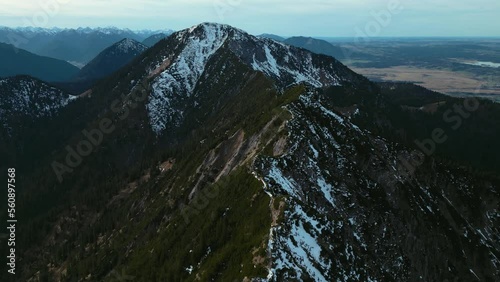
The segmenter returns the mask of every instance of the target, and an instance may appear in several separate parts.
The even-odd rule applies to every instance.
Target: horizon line
[[[177,30],[169,28],[143,28],[135,29],[128,27],[106,26],[102,26],[92,27],[88,26],[70,27],[61,27],[57,26],[47,27],[25,26],[12,26],[0,25],[0,28],[17,29],[28,29],[51,30],[55,29],[62,30],[68,30],[89,29],[93,30],[102,29],[109,29],[126,30],[134,32],[148,31],[159,32],[163,32],[168,31],[174,33],[189,28],[189,27]],[[397,38],[420,39],[435,39],[439,38],[446,39],[469,38],[476,39],[500,39],[500,35],[389,35],[387,36],[373,36],[368,38],[368,42],[371,39],[390,39]],[[272,35],[285,38],[298,37],[309,37],[319,39],[339,38],[346,39],[352,39],[359,38],[359,36],[331,35],[326,36],[324,35],[284,35],[277,34],[270,32],[265,32],[258,34],[252,34],[255,35]]]

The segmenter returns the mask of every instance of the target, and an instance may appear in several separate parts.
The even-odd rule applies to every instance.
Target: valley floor
[[[444,70],[406,66],[400,66],[385,68],[362,68],[350,66],[356,72],[362,74],[372,80],[377,81],[406,82],[412,82],[419,85],[434,91],[456,96],[463,96],[466,94],[473,94],[477,96],[486,97],[500,102],[500,85],[485,87],[493,82],[488,81],[484,81],[466,73]]]

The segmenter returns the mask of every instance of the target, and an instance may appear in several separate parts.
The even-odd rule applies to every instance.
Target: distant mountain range
[[[287,38],[272,34],[265,34],[258,35],[258,37],[271,39],[280,42],[297,47],[306,49],[310,51],[318,54],[322,54],[334,57],[340,60],[345,57],[343,50],[339,47],[332,44],[324,40],[310,37],[296,36]]]
[[[167,37],[171,33],[158,33],[160,34],[155,34],[142,41],[142,44],[147,45],[145,46],[151,47],[153,46],[161,40]]]
[[[45,81],[64,81],[69,79],[76,75],[80,70],[71,64],[65,61],[47,57],[36,55],[25,50],[19,49],[12,45],[0,43],[0,77],[3,77],[19,75],[29,75]]]
[[[62,29],[56,28],[52,29],[32,28],[16,28],[0,27],[0,42],[11,44],[19,48],[24,49],[35,54],[54,58],[71,62],[81,67],[98,55],[101,51],[124,38],[128,38],[136,40],[140,42],[155,34],[163,33],[168,34],[173,31],[167,30],[151,31],[153,30],[133,31],[128,29],[108,28],[92,28]]]
[[[303,48],[318,54],[322,54],[334,57],[340,60],[344,58],[344,53],[340,47],[335,46],[328,42],[323,40],[317,39],[310,37],[291,37],[282,41],[285,43],[297,47]]]
[[[8,77],[20,75],[26,75],[34,77],[47,82],[52,82],[62,88],[75,94],[79,94],[90,87],[95,81],[112,73],[129,63],[137,56],[149,48],[138,41],[131,39],[123,39],[105,49],[81,69],[65,61],[43,56],[36,55],[27,51],[5,43],[0,43],[0,77]]]
[[[262,38],[266,38],[275,40],[281,42],[285,41],[285,38],[277,35],[264,33],[264,34],[259,35],[258,37]]]

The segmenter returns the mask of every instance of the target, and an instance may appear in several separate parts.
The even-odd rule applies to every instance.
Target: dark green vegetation
[[[28,75],[47,81],[64,81],[70,79],[79,72],[79,69],[67,62],[56,59],[36,55],[24,50],[16,48],[12,45],[0,43],[0,77],[5,77],[19,75]]]
[[[448,138],[444,144],[437,144],[435,152],[437,156],[456,161],[465,166],[471,166],[483,171],[498,175],[500,168],[498,161],[500,157],[500,150],[497,145],[500,138],[500,131],[496,130],[500,127],[500,104],[483,99],[470,98],[466,100],[443,95],[412,84],[380,83],[382,93],[388,97],[394,105],[391,110],[386,112],[391,118],[394,130],[401,140],[408,144],[415,146],[415,141],[421,142],[432,137],[434,129],[442,129]]]
[[[187,268],[193,267],[202,281],[231,281],[238,277],[262,277],[266,275],[267,256],[266,251],[267,246],[265,238],[268,234],[270,225],[269,198],[262,190],[262,184],[258,181],[246,169],[239,169],[215,184],[205,188],[204,192],[195,198],[190,205],[181,208],[181,214],[175,216],[169,220],[169,224],[157,237],[155,229],[151,236],[151,241],[139,252],[132,255],[127,263],[130,275],[137,275],[141,280],[150,281],[157,279],[161,281],[196,281],[195,277],[189,275]],[[253,263],[254,258],[259,256],[264,260],[258,264]],[[159,250],[152,254],[148,250]],[[149,274],[143,271],[150,268]],[[163,205],[160,201],[158,209]]]

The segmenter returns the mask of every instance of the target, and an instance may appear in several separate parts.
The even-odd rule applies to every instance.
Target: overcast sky
[[[337,36],[348,37],[360,36],[360,33],[372,36],[500,36],[500,0],[308,0],[147,0],[0,0],[0,25],[15,27],[19,26],[58,27],[104,27],[113,26],[134,29],[183,29],[202,22],[216,22],[230,24],[254,34],[271,33],[285,36],[298,35],[333,37]],[[42,8],[44,2],[49,8]]]

